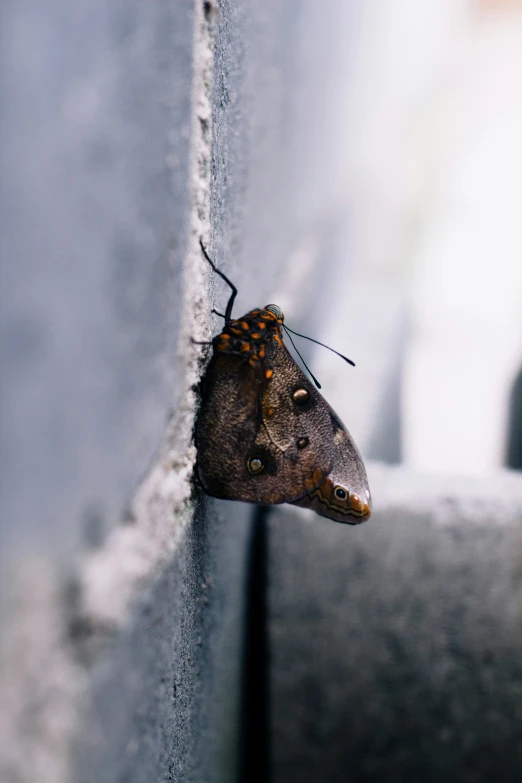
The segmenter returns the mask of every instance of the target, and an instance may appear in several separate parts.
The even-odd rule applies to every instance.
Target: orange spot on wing
[[[249,352],[251,351],[251,347],[250,343],[246,342],[243,342],[241,345],[241,349],[239,349],[243,352]]]
[[[261,329],[266,329],[266,325],[263,321],[259,321],[257,324],[257,326]]]
[[[268,369],[265,374],[265,376],[268,380],[269,379],[271,378],[273,374],[273,370],[272,369]]]
[[[238,336],[242,334],[241,330],[233,327],[230,327],[230,332],[235,335],[239,335]]]
[[[274,339],[279,346],[283,347],[283,343],[281,338],[277,333],[274,337]]]
[[[319,468],[315,470],[313,474],[313,478],[315,483],[318,484],[321,482],[324,477],[323,471]]]
[[[220,333],[219,339],[223,341],[227,341],[231,339],[231,335],[227,333],[222,333],[221,335]]]
[[[259,350],[258,353],[259,358],[264,358],[265,356],[265,347],[266,346],[262,345]]]
[[[247,331],[250,329],[249,324],[245,321],[241,321],[241,326],[243,330]]]
[[[305,487],[310,490],[313,490],[320,485],[324,477],[323,471],[319,468],[314,470],[313,474],[305,480]]]
[[[317,468],[312,474],[312,475],[305,479],[305,485],[306,489],[314,489],[321,483],[324,478],[324,474],[321,468]],[[320,493],[320,488],[315,491]]]
[[[254,339],[259,339],[261,337],[260,333],[251,333],[251,338]]]

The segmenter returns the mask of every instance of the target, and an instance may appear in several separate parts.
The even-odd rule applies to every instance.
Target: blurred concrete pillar
[[[367,524],[353,529],[334,524],[319,525],[313,515],[280,508],[274,513],[269,529],[268,604],[270,738],[271,772],[274,783],[332,783],[346,780],[412,783],[424,777],[436,782],[485,783],[493,778],[516,783],[522,770],[522,713],[521,598],[522,484],[514,475],[498,479],[494,487],[484,487],[480,481],[424,480],[403,468],[384,469],[369,465],[376,512]]]
[[[507,466],[518,470],[522,470],[522,368],[514,380],[511,395],[509,413],[509,425],[506,461]]]

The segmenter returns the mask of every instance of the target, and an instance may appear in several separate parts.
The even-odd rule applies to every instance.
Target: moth
[[[238,319],[231,318],[237,288],[214,264],[200,242],[203,254],[213,269],[230,287],[231,292],[225,311],[223,331],[212,340],[213,352],[201,382],[201,405],[196,421],[197,474],[206,494],[219,498],[261,504],[289,503],[311,509],[323,516],[342,523],[358,524],[368,519],[371,512],[371,497],[365,468],[357,447],[343,423],[295,362],[283,341],[284,316],[278,305],[270,304],[261,309],[254,309]]]

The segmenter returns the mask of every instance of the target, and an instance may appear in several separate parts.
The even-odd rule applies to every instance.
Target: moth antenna
[[[227,324],[231,319],[232,310],[235,298],[238,292],[237,289],[224,273],[216,267],[210,258],[200,237],[199,243],[204,256],[211,266],[215,273],[219,275],[228,285],[231,289],[232,292],[228,301],[224,317]]]
[[[339,356],[349,364],[355,367],[355,363],[351,360],[345,356],[329,346],[315,339],[301,334],[294,331],[294,330],[289,329],[285,324],[284,327],[287,332],[291,332],[295,335],[303,338],[313,342],[322,346],[326,348],[334,353]]]
[[[317,388],[321,390],[321,385],[310,370],[307,365],[294,343],[287,327],[283,323],[283,327],[288,334],[288,336],[294,348],[301,360],[304,366],[313,380]]]

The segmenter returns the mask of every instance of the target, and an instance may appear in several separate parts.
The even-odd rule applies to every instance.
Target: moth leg
[[[225,315],[217,311],[217,310],[213,308],[211,312],[219,316],[220,317],[225,318]]]
[[[215,273],[219,275],[229,286],[232,292],[228,301],[224,317],[226,324],[231,320],[231,315],[234,302],[237,293],[237,289],[221,270],[217,268],[210,258],[201,239],[200,240],[200,246],[204,256],[211,266]]]

